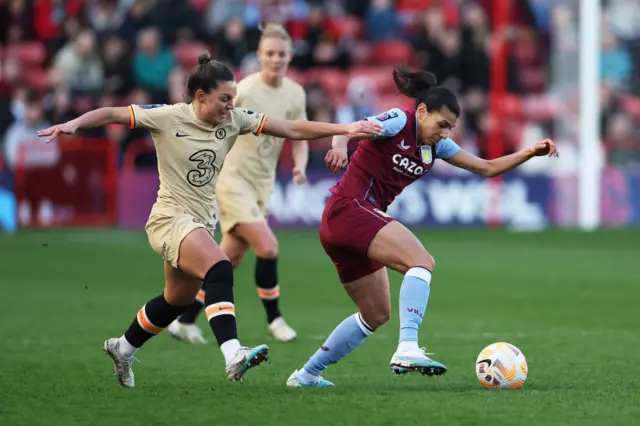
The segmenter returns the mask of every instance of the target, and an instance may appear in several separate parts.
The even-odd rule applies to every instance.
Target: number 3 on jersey
[[[211,182],[215,174],[214,161],[215,163],[216,155],[214,151],[206,149],[207,150],[200,150],[189,157],[189,160],[196,163],[196,169],[190,170],[187,174],[187,179],[190,184],[196,187],[201,187]]]

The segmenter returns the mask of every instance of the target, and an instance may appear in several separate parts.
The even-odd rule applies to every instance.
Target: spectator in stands
[[[124,24],[117,34],[124,40],[135,40],[137,34],[144,29],[156,26],[158,24],[157,19],[157,11],[155,3],[155,0],[132,0],[133,2],[128,9],[128,10]]]
[[[634,125],[633,121],[627,114],[621,113],[616,113],[607,124],[606,133],[606,143],[609,154],[609,163],[614,166],[640,168],[640,141],[638,137],[638,132],[634,130]]]
[[[233,68],[239,67],[245,57],[251,50],[248,42],[245,36],[245,28],[242,19],[238,18],[231,18],[225,25],[222,31],[216,39],[216,46],[218,50],[218,59]]]
[[[6,164],[10,169],[15,170],[16,162],[18,158],[20,148],[23,144],[32,143],[41,144],[36,135],[37,130],[49,127],[51,125],[43,119],[42,102],[34,93],[29,93],[27,98],[24,119],[19,119],[13,122],[7,131],[4,143],[4,152]]]
[[[430,70],[438,76],[439,84],[455,92],[459,92],[463,86],[461,80],[463,69],[463,65],[462,50],[460,32],[456,29],[448,29],[443,32],[439,38],[439,44],[437,52],[438,56],[430,66]]]
[[[637,39],[640,35],[640,3],[636,0],[608,0],[609,5],[605,9],[605,16],[608,18],[607,23],[610,27],[612,33],[616,36],[626,40]]]
[[[125,22],[127,10],[128,9],[124,2],[120,3],[119,0],[98,0],[93,2],[86,9],[85,15],[87,20],[99,38],[113,34],[122,28]]]
[[[370,79],[363,77],[358,77],[351,80],[347,88],[347,97],[345,101],[337,110],[336,115],[336,119],[338,123],[350,123],[364,117],[372,116],[382,112],[377,110],[377,96],[376,89]]]
[[[490,67],[489,58],[491,38],[491,30],[486,11],[477,4],[471,3],[466,6],[462,12],[463,26],[461,36],[461,43],[462,47],[461,56],[462,60],[461,79],[463,90],[480,89],[487,92],[489,88],[489,71]]]
[[[215,0],[210,6],[206,15],[206,26],[210,34],[218,34],[223,28],[227,22],[235,18],[243,19],[245,11],[245,6],[244,2],[236,0]]]
[[[137,51],[133,59],[133,72],[135,82],[141,87],[151,91],[154,103],[162,103],[166,101],[169,75],[176,63],[174,56],[170,48],[163,46],[160,37],[160,33],[157,28],[152,27],[143,30],[139,33],[137,43]]]
[[[0,44],[5,43],[16,43],[18,42],[32,40],[34,35],[32,9],[30,8],[25,0],[7,0],[4,5],[0,5],[0,31],[3,33],[0,39]]]
[[[20,62],[13,58],[7,58],[1,65],[0,72],[0,137],[5,134],[6,131],[14,119],[14,115],[12,111],[13,107],[13,98],[14,94],[20,85],[20,80],[22,68],[21,67]]]
[[[616,38],[609,30],[605,28],[602,35],[602,48],[600,62],[600,70],[601,78],[618,88],[624,86],[630,79],[632,68],[632,62],[628,51]]]
[[[180,0],[154,0],[156,1],[154,10],[157,22],[156,26],[161,30],[162,38],[166,44],[171,45],[179,41],[200,39],[205,40],[209,40],[209,33],[205,28],[204,22],[201,16],[192,5],[190,1]]]
[[[96,51],[95,38],[93,31],[89,29],[82,29],[74,40],[67,43],[56,55],[54,61],[54,67],[59,73],[63,83],[73,91],[79,93],[98,92],[102,90],[104,82],[104,73],[101,61]]]
[[[396,38],[402,36],[401,25],[397,13],[392,0],[372,0],[365,17],[366,23],[366,29],[368,38],[371,42],[376,43],[383,40]]]
[[[421,68],[428,69],[435,74],[438,79],[443,79],[442,70],[434,69],[437,65],[442,56],[441,48],[442,36],[446,29],[442,7],[434,5],[427,9],[424,15],[422,24],[413,38],[413,46],[416,52],[416,65]]]
[[[292,63],[292,67],[304,70],[314,67],[337,67],[343,69],[347,69],[351,64],[348,44],[336,41],[334,34],[330,31],[327,18],[325,12],[321,6],[314,4],[310,7],[306,31],[304,37],[296,47],[296,54]]]
[[[105,79],[105,91],[109,93],[120,95],[124,95],[130,92],[134,86],[134,82],[131,63],[127,54],[127,50],[125,42],[119,36],[113,35],[106,39],[102,46],[102,55],[104,67]]]
[[[260,3],[260,14],[262,22],[275,23],[285,25],[287,21],[289,21],[293,14],[294,10],[294,3],[290,0],[262,0]]]
[[[60,86],[44,100],[43,104],[45,105],[46,111],[45,115],[48,122],[55,123],[62,122],[66,122],[72,119],[76,116],[73,110],[71,95],[66,87]]]

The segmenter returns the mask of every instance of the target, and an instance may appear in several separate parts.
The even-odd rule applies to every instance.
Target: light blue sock
[[[320,348],[309,360],[304,366],[304,371],[311,376],[320,376],[325,369],[331,364],[335,364],[359,346],[373,331],[363,320],[359,312],[348,317],[338,325]]]
[[[418,267],[413,267],[405,275],[400,291],[399,303],[400,319],[400,333],[399,342],[414,342],[418,343],[418,331],[427,307],[430,290],[431,273],[426,269]]]

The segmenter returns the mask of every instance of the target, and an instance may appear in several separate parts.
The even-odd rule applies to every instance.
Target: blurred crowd
[[[509,29],[500,35],[492,30],[492,0],[0,0],[0,145],[5,167],[14,168],[19,145],[33,140],[36,129],[62,122],[98,106],[182,102],[185,77],[203,48],[232,67],[239,78],[259,69],[255,53],[259,36],[258,22],[277,22],[285,24],[295,43],[290,76],[306,87],[310,120],[347,122],[407,103],[394,90],[390,67],[404,64],[433,71],[441,83],[460,93],[464,114],[454,137],[468,151],[487,156],[491,137],[498,132],[504,140],[506,152],[512,152],[540,137],[558,137],[564,160],[552,170],[540,165],[532,171],[571,172],[577,162],[579,100],[577,94],[579,40],[577,14],[579,0],[513,0]],[[640,3],[636,0],[603,0],[601,58],[602,147],[604,156],[611,165],[631,168],[640,166],[640,96]],[[492,119],[488,103],[493,56],[499,36],[508,42],[506,85],[509,96],[501,100],[499,120]],[[85,136],[106,137],[119,145],[122,154],[136,141],[146,138],[145,132],[114,126],[88,131]],[[320,167],[329,141],[313,144],[310,167]],[[137,164],[153,164],[153,158],[142,156]],[[291,164],[284,155],[283,168]]]

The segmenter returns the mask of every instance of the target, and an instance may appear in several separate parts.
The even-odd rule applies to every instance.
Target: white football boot
[[[306,381],[301,378],[301,371],[295,370],[290,376],[287,380],[286,385],[288,387],[317,387],[321,388],[326,387],[334,387],[335,384],[325,379],[321,376],[316,377],[314,380]]]
[[[202,330],[195,324],[187,324],[181,323],[177,320],[174,320],[167,329],[168,333],[174,338],[188,343],[197,344],[208,344],[207,340],[204,338]]]
[[[427,355],[433,355],[430,353],[426,353],[425,348],[417,348],[413,349],[402,351],[396,351],[392,357],[390,363],[391,370],[398,375],[413,372],[419,372],[424,375],[434,376],[439,376],[445,373],[447,369],[444,365],[428,357]]]
[[[121,385],[128,388],[133,388],[135,385],[135,381],[134,374],[132,370],[132,364],[135,359],[134,357],[126,357],[119,352],[119,338],[110,338],[104,342],[103,351],[113,360],[115,373]]]
[[[227,377],[232,381],[242,382],[244,375],[248,369],[255,367],[268,360],[269,350],[268,345],[260,345],[253,348],[245,347],[241,347],[238,351],[229,361],[226,367]]]
[[[293,340],[297,337],[297,333],[288,325],[282,317],[278,317],[271,322],[268,327],[271,335],[279,342],[289,342]]]

